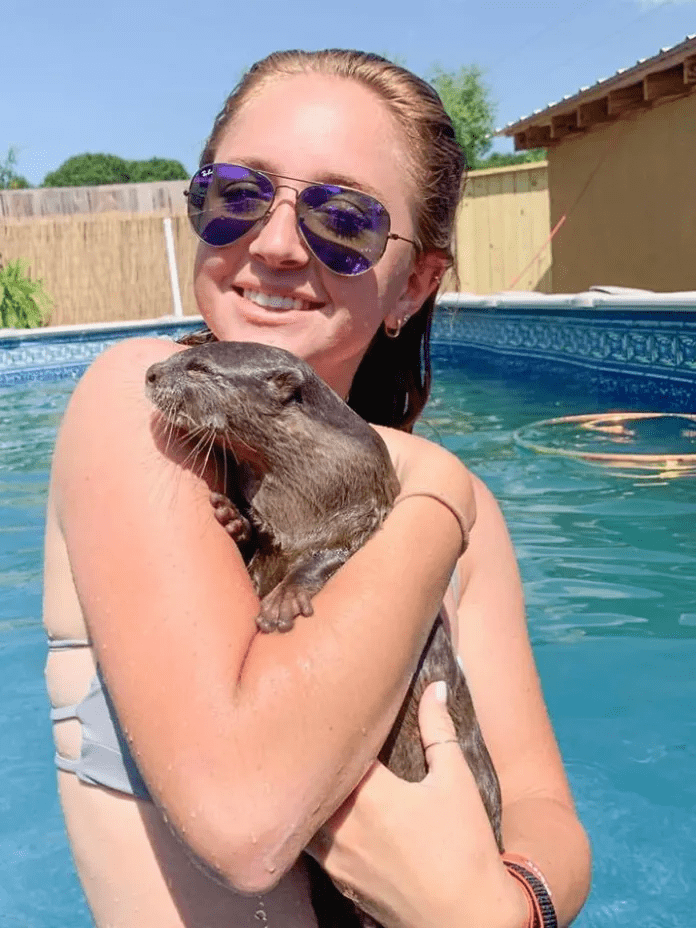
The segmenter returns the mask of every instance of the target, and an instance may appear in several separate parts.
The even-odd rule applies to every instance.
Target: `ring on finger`
[[[459,744],[458,739],[454,738],[449,739],[445,739],[431,742],[424,746],[424,751],[426,751],[430,748],[437,745],[453,743]]]

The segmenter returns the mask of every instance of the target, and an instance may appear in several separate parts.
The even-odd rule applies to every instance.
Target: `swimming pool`
[[[535,454],[515,442],[514,432],[528,424],[561,415],[602,411],[612,400],[591,385],[556,388],[475,362],[469,348],[439,344],[434,348],[435,387],[421,432],[442,441],[484,479],[503,505],[520,561],[528,604],[530,629],[543,685],[582,817],[594,843],[595,871],[592,897],[576,924],[580,928],[692,928],[696,911],[696,622],[696,556],[694,549],[696,506],[692,480],[619,476],[574,460]],[[0,778],[1,928],[89,928],[91,921],[73,872],[55,791],[51,738],[43,679],[45,643],[40,621],[43,514],[50,456],[56,428],[74,381],[58,380],[0,387]]]

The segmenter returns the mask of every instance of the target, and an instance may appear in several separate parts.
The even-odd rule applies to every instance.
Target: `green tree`
[[[182,164],[176,160],[169,160],[155,157],[148,160],[128,162],[129,182],[163,181],[172,180],[188,180],[188,173]]]
[[[0,326],[14,328],[29,328],[41,326],[46,323],[52,301],[44,289],[43,281],[30,279],[27,261],[19,260],[9,261],[5,267],[0,263]]]
[[[57,170],[45,176],[42,186],[47,187],[80,186],[88,186],[108,184],[128,183],[129,179],[127,162],[118,156],[103,154],[89,154],[76,155],[66,160]]]
[[[492,168],[503,167],[516,164],[537,162],[546,160],[547,152],[546,148],[537,148],[520,152],[507,154],[494,152],[485,159],[479,162],[477,168]]]
[[[10,146],[7,154],[4,160],[0,161],[0,189],[24,189],[30,186],[26,178],[16,173],[15,168],[17,161],[17,151],[14,146]]]
[[[42,186],[47,187],[74,186],[85,186],[179,179],[187,179],[188,173],[180,162],[158,158],[142,161],[128,161],[118,156],[106,154],[83,154],[69,158],[55,171],[48,174],[44,179]]]
[[[436,66],[429,80],[438,93],[448,114],[453,122],[457,139],[466,154],[468,168],[476,168],[491,147],[491,137],[494,127],[495,105],[491,98],[489,89],[483,81],[483,72],[477,65],[463,66],[456,72],[448,72]]]

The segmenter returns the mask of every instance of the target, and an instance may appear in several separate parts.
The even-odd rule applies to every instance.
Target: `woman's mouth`
[[[243,297],[253,303],[264,308],[283,311],[309,309],[313,304],[300,299],[266,294],[259,291],[249,289],[245,289],[241,291]]]

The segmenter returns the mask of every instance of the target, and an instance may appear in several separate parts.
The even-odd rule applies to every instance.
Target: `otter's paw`
[[[250,522],[239,511],[235,505],[226,495],[211,491],[210,500],[217,520],[230,535],[236,543],[242,544],[249,540],[251,532]]]
[[[296,618],[301,615],[308,616],[313,614],[310,592],[305,588],[291,582],[283,581],[261,600],[261,610],[256,620],[258,628],[264,632],[279,631],[284,632],[292,629]]]

